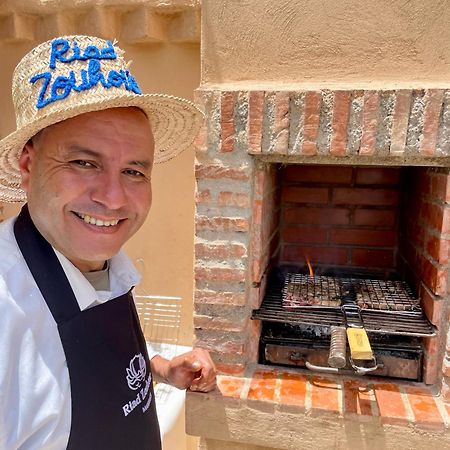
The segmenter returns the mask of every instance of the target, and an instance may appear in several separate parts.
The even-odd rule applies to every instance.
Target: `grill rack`
[[[267,322],[286,323],[293,325],[309,325],[329,328],[333,325],[344,325],[344,318],[339,306],[323,306],[319,305],[290,308],[283,307],[283,295],[284,281],[275,276],[269,280],[263,301],[259,309],[253,310],[251,318]],[[429,337],[436,335],[436,329],[429,321],[423,313],[417,299],[418,310],[390,310],[362,308],[361,312],[366,330],[371,333],[404,336]],[[406,284],[407,292],[414,298],[411,290]],[[353,279],[358,284],[362,279]]]
[[[400,311],[421,312],[420,304],[410,288],[405,282],[396,280],[363,279],[355,278],[342,278],[326,276],[313,276],[295,273],[288,273],[285,279],[282,296],[283,300],[283,307],[289,308],[308,307],[340,307],[342,298],[350,286],[355,290],[357,305],[362,309],[390,311]]]

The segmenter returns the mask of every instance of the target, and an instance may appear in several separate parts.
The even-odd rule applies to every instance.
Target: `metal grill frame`
[[[284,276],[282,281],[278,276],[271,276],[268,282],[264,299],[259,309],[253,310],[251,319],[257,319],[266,322],[287,323],[293,325],[307,325],[323,327],[329,327],[333,325],[344,325],[344,317],[339,307],[311,306],[292,308],[286,308],[282,306],[282,292],[284,285]],[[370,333],[404,336],[429,337],[436,335],[436,329],[423,313],[421,308],[417,311],[392,311],[364,308],[361,312],[364,322],[365,329]],[[362,281],[359,277],[356,281]]]
[[[362,309],[389,311],[395,311],[421,312],[420,302],[414,295],[409,286],[403,281],[335,277],[325,276],[313,276],[296,273],[287,273],[282,293],[283,307],[288,308],[308,308],[325,307],[340,308],[341,300],[348,286],[352,286],[356,294],[356,303]],[[314,299],[318,303],[308,304],[309,299]],[[306,298],[303,305],[298,299]]]

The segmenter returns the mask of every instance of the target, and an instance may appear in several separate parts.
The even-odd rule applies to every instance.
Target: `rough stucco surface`
[[[424,87],[430,85],[448,86],[450,82],[450,13],[448,2],[441,0],[413,1],[331,0],[248,0],[237,2],[233,0],[204,0],[202,7],[202,85],[221,83],[263,87],[277,84],[278,88],[283,84],[310,84],[326,86],[349,86],[373,87],[379,84]]]

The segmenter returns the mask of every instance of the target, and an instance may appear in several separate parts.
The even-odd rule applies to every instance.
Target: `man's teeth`
[[[76,214],[87,223],[98,226],[104,226],[108,227],[109,226],[114,226],[118,224],[119,220],[106,220],[106,221],[99,219],[97,219],[88,215],[82,214]]]

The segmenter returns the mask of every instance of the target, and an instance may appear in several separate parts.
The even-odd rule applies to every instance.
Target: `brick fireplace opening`
[[[330,273],[363,274],[380,280],[391,279],[406,280],[428,317],[439,330],[447,322],[439,310],[446,298],[448,274],[445,266],[448,262],[448,229],[450,222],[445,216],[447,174],[445,169],[382,167],[350,167],[315,165],[274,165],[268,172],[268,195],[263,199],[265,214],[261,242],[266,242],[270,260],[266,273],[284,267],[286,271],[308,273],[307,259],[316,275]],[[417,379],[428,384],[438,383],[438,361],[442,361],[444,346],[436,346],[439,336],[421,339],[424,352],[423,359],[423,369]]]
[[[446,138],[450,108],[450,94],[443,90],[259,92],[203,90],[196,94],[206,113],[205,126],[198,140],[196,175],[197,179],[195,265],[195,306],[194,323],[197,345],[209,349],[220,372],[218,392],[207,395],[187,393],[187,431],[208,439],[233,442],[231,447],[210,447],[240,449],[250,442],[263,448],[297,448],[308,433],[307,424],[312,420],[343,432],[346,420],[374,425],[373,433],[386,433],[385,425],[433,429],[437,437],[450,426],[450,351],[449,324],[450,145]],[[316,275],[325,274],[331,269],[352,272],[368,271],[381,279],[393,277],[406,281],[419,301],[421,309],[433,332],[418,340],[422,352],[419,375],[415,381],[348,374],[322,374],[300,367],[262,364],[260,339],[263,326],[255,313],[263,304],[273,269],[288,266],[305,273],[307,257]],[[243,420],[255,421],[259,426],[245,431],[234,427]],[[279,438],[282,432],[290,433],[293,442],[287,445]],[[271,429],[275,423],[280,430],[260,435],[261,426]],[[224,426],[217,426],[217,410],[223,414]],[[302,422],[301,432],[291,431]],[[395,429],[397,438],[406,430]]]

